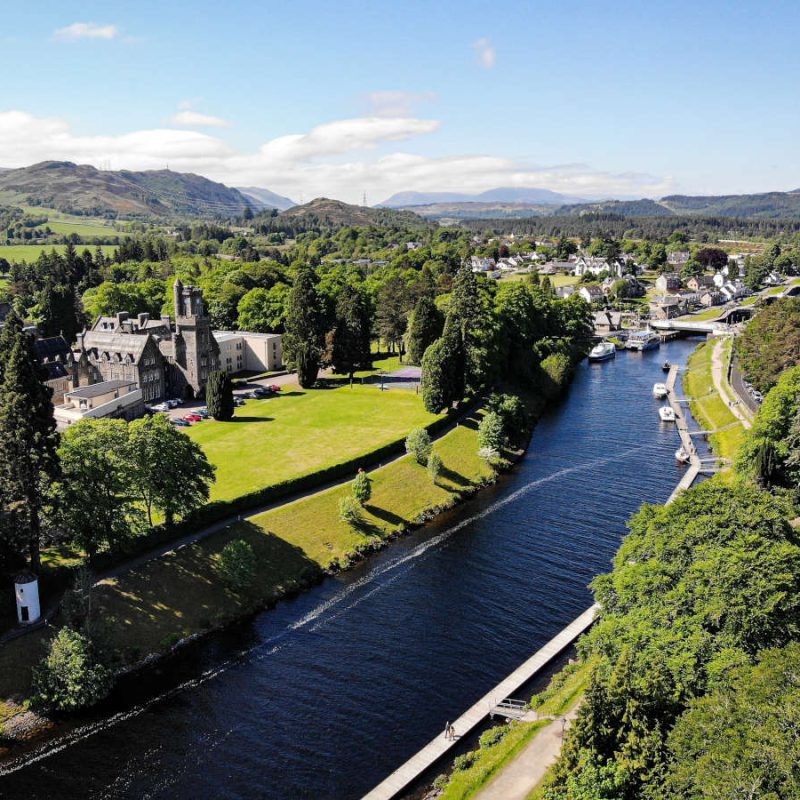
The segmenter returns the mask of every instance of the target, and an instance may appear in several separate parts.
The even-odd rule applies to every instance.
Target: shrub
[[[339,504],[339,516],[342,521],[354,527],[358,527],[363,521],[360,504],[351,496],[345,496],[340,499]]]
[[[509,725],[498,725],[487,730],[480,736],[479,741],[481,748],[490,747],[498,743],[509,733],[510,729]]]
[[[433,453],[428,457],[427,470],[431,480],[435,485],[443,467],[443,462],[440,456],[436,453]]]
[[[255,555],[251,545],[240,538],[229,542],[221,551],[217,565],[217,570],[223,583],[231,589],[236,591],[250,589],[255,581],[256,573]]]
[[[371,482],[366,472],[360,471],[353,482],[352,489],[352,496],[361,506],[370,500],[372,493]]]
[[[488,412],[483,418],[479,424],[478,431],[478,436],[479,444],[481,449],[487,448],[499,452],[505,441],[505,435],[503,422],[499,414],[492,412]]]
[[[61,628],[50,644],[48,654],[33,671],[33,690],[32,701],[35,706],[58,711],[74,711],[91,705],[105,697],[111,686],[111,672],[96,660],[91,642],[87,637],[68,628]]]
[[[462,755],[456,757],[453,762],[453,771],[455,772],[464,771],[470,768],[475,762],[477,755],[475,751],[470,751]]]
[[[432,451],[432,445],[430,437],[426,429],[416,428],[411,431],[406,439],[405,445],[407,453],[412,454],[420,465],[425,466],[427,463]]]
[[[522,401],[517,395],[501,394],[493,394],[487,404],[487,409],[491,412],[497,413],[502,420],[505,433],[510,437],[516,437],[520,435],[526,430],[528,423],[528,414]]]
[[[542,381],[542,388],[546,395],[551,398],[558,396],[564,389],[567,385],[572,367],[569,357],[563,353],[557,352],[549,355],[541,361]]]

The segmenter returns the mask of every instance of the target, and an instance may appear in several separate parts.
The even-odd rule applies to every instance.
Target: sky
[[[0,30],[0,57],[4,73],[0,105],[0,167],[16,167],[50,159],[88,163],[104,169],[170,169],[201,174],[231,186],[262,186],[301,202],[320,196],[376,204],[399,190],[477,192],[501,186],[540,187],[583,197],[658,197],[673,193],[716,194],[790,190],[800,188],[799,3],[774,0],[666,0],[656,3],[598,0],[458,1],[319,0],[81,2],[44,0],[6,5]]]

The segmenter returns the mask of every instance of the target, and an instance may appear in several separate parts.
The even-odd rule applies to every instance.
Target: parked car
[[[234,398],[234,404],[235,406],[240,407],[245,405],[245,401],[242,397],[238,396],[237,396],[235,397]]]
[[[189,422],[198,422],[202,421],[203,417],[196,413],[191,413],[184,415],[183,419]]]
[[[270,385],[268,388],[273,392],[277,393],[281,391],[281,386],[277,385]]]
[[[178,418],[174,418],[169,421],[174,425],[180,427],[190,427],[191,423],[183,419]]]
[[[178,399],[169,399],[165,401],[169,408],[172,409],[177,407],[181,405],[182,401]]]
[[[164,412],[168,411],[170,407],[166,402],[163,402],[152,406],[152,410],[156,412]]]
[[[197,414],[204,419],[210,418],[210,414],[207,408],[202,408],[197,410]]]

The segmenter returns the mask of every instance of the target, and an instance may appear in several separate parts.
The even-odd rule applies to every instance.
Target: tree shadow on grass
[[[293,390],[294,391],[276,393],[271,399],[279,399],[283,397],[290,397],[303,396],[307,393],[305,391]]]
[[[441,478],[446,480],[458,486],[469,486],[471,483],[466,477],[452,469],[443,466],[441,469],[439,474]]]
[[[373,516],[393,526],[402,526],[406,521],[402,517],[392,512],[375,506],[370,504],[365,504],[364,509]]]
[[[242,422],[254,423],[267,422],[274,421],[274,418],[257,416],[243,416],[235,415],[229,422],[243,423]]]
[[[144,654],[166,647],[174,639],[215,626],[259,605],[271,603],[281,588],[291,589],[305,582],[317,580],[321,574],[321,567],[299,547],[251,522],[240,522],[198,542],[160,556],[121,576],[112,583],[100,585],[96,590],[99,614],[113,622],[109,644],[118,653]],[[256,573],[253,584],[238,591],[225,584],[217,566],[217,556],[229,542],[243,538],[252,548]]]

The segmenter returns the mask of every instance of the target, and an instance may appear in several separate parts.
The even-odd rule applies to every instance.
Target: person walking
[[[447,721],[446,724],[445,730],[444,734],[446,740],[450,738],[451,725],[449,721]]]

